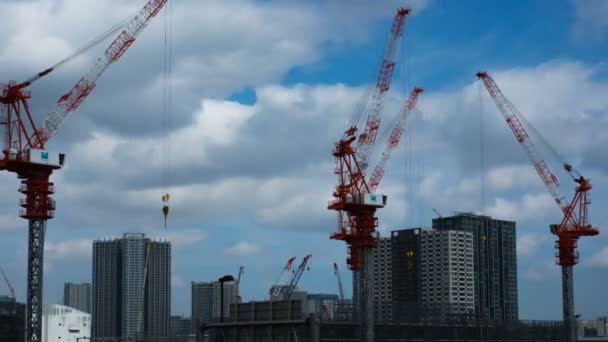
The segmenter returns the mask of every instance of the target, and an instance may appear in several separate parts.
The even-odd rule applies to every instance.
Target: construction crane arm
[[[525,128],[522,122],[523,117],[517,109],[504,95],[496,83],[487,72],[483,71],[476,74],[482,81],[490,95],[520,144],[526,153],[541,179],[550,193],[556,203],[565,214],[567,210],[568,204],[559,189],[559,182],[557,177],[552,173],[544,159],[540,154]],[[564,164],[565,171],[571,172],[572,168],[569,164]]]
[[[527,126],[534,131],[538,138],[543,139],[541,135],[531,126],[517,109],[504,95],[491,76],[485,70],[476,74],[482,81],[516,138],[527,154],[535,169],[556,203],[564,214],[561,223],[552,227],[552,232],[557,235],[574,233],[575,235],[568,236],[568,240],[573,236],[592,236],[598,234],[598,229],[588,224],[588,207],[591,199],[587,196],[592,187],[590,181],[584,177],[568,163],[560,161],[565,171],[570,175],[577,185],[574,197],[569,203],[560,192],[558,178],[552,173],[544,159],[538,151],[526,128]],[[560,249],[573,250],[573,245],[565,247],[560,245]],[[560,264],[573,264],[573,262],[561,260]]]
[[[387,160],[389,159],[392,152],[398,146],[404,131],[406,122],[417,103],[419,96],[424,91],[423,88],[415,87],[411,92],[407,100],[401,110],[398,114],[397,121],[393,128],[388,140],[387,145],[381,156],[380,160],[376,167],[375,167],[370,179],[369,186],[371,192],[375,191],[383,177]]]
[[[359,136],[357,147],[357,157],[364,172],[367,168],[370,151],[375,142],[380,124],[380,115],[383,107],[384,95],[389,90],[395,66],[395,62],[400,43],[400,40],[403,34],[406,16],[411,13],[411,9],[407,8],[400,8],[395,15],[388,40],[375,87],[362,114],[367,114],[367,118],[366,125],[363,132]],[[353,126],[347,132],[354,134]]]
[[[2,268],[0,268],[0,270],[8,287],[11,294],[11,296],[14,300],[16,298],[15,295],[15,290],[6,274]]]
[[[336,262],[334,262],[334,274],[336,275],[338,283],[338,287],[339,291],[340,299],[342,302],[344,299],[344,293],[341,276],[339,270],[338,266]]]
[[[281,271],[277,280],[275,284],[274,288],[272,288],[271,299],[276,298],[281,294],[282,290],[282,286],[284,283],[283,279],[286,273],[287,272],[291,270],[294,261],[295,261],[296,257],[292,257],[290,258],[289,258],[286,264]]]
[[[33,147],[38,148],[43,148],[45,143],[52,137],[68,115],[79,107],[80,105],[95,87],[96,82],[112,63],[116,62],[128,49],[150,21],[164,6],[168,0],[150,0],[146,4],[134,17],[126,26],[124,29],[105,51],[103,55],[97,59],[95,64],[74,86],[71,90],[59,98],[57,105],[54,111],[50,112],[43,125],[41,135],[35,134],[33,138],[35,142]],[[31,82],[53,70],[47,69],[28,82]]]
[[[239,271],[236,282],[235,283],[235,293],[236,303],[239,303],[240,296],[239,295],[240,282],[242,274],[244,273],[244,266],[240,266],[239,269]]]
[[[283,293],[283,300],[289,300],[293,294],[303,274],[306,269],[308,262],[312,255],[306,255],[293,275],[290,282],[285,289]]]

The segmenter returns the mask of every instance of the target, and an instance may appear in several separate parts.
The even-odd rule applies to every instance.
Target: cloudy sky
[[[327,238],[335,228],[335,214],[325,209],[336,181],[330,151],[372,85],[392,17],[400,1],[345,1],[179,0],[160,13],[121,60],[109,69],[85,103],[71,116],[47,148],[67,153],[67,167],[53,175],[58,211],[48,226],[45,260],[45,303],[60,303],[63,283],[91,281],[91,240],[121,236],[124,232],[143,232],[150,237],[173,242],[173,314],[189,314],[189,281],[209,281],[245,266],[242,288],[244,299],[263,299],[287,258],[312,253],[311,269],[301,280],[303,290],[337,293],[331,262],[339,261],[350,294],[350,275],[346,272],[344,244]],[[561,310],[560,278],[548,224],[558,222],[561,215],[475,75],[479,69],[488,70],[511,100],[555,149],[594,182],[591,222],[604,229],[608,224],[608,159],[603,151],[608,139],[608,67],[604,59],[608,54],[608,2],[601,0],[551,2],[538,1],[498,4],[481,1],[463,2],[420,0],[407,3],[415,10],[408,20],[392,88],[383,114],[389,124],[411,87],[418,84],[426,89],[399,149],[394,152],[380,190],[389,196],[389,204],[380,214],[382,234],[394,229],[431,225],[434,208],[444,216],[459,211],[478,212],[518,222],[518,259],[521,318],[559,319]],[[24,79],[62,59],[142,6],[142,0],[0,0],[0,32],[5,38],[0,46],[0,80]],[[25,300],[27,222],[17,218],[19,194],[15,174],[0,174],[0,251],[0,262],[14,283],[20,300]],[[581,264],[576,268],[576,311],[589,318],[606,313],[608,270],[608,234],[580,241]],[[39,123],[60,97],[88,70],[104,47],[100,46],[33,85],[31,105]],[[172,27],[172,99],[169,116],[163,112],[163,67],[166,27]],[[161,195],[165,190],[172,195],[168,230],[163,228]],[[557,171],[567,197],[573,194],[573,183]]]

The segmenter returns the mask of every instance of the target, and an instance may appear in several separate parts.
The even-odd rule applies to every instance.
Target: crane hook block
[[[170,194],[166,193],[162,195],[162,200],[164,204],[162,208],[162,210],[164,217],[164,222],[165,230],[167,227],[167,217],[169,213],[169,209],[168,202],[170,198]]]

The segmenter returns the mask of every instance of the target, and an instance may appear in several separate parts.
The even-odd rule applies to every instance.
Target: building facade
[[[7,296],[0,296],[0,341],[25,342],[25,328],[26,306],[25,304],[16,302],[14,298]]]
[[[43,305],[42,312],[42,342],[89,340],[91,336],[91,314],[66,306],[54,304]]]
[[[399,230],[391,232],[391,267],[392,317],[394,321],[401,322],[405,322],[416,321],[420,319],[421,312],[420,301],[420,264],[421,260],[420,245],[420,237],[422,228],[409,229]]]
[[[192,307],[192,325],[193,333],[196,333],[196,330],[201,324],[219,320],[221,315],[221,285],[219,281],[213,282],[192,282],[192,299],[191,303]],[[236,285],[233,283],[223,283],[223,313],[225,318],[230,317],[230,305],[236,303]]]
[[[462,213],[451,217],[442,217],[433,219],[433,229],[440,231],[462,231],[471,233],[473,237],[473,243],[475,298],[475,317],[483,319],[510,320],[518,320],[517,264],[516,259],[516,222],[492,219],[488,216],[481,216],[468,213]]]
[[[90,314],[92,311],[92,285],[89,283],[75,284],[77,283],[65,283],[64,288],[63,305],[74,308],[80,311],[85,312]]]
[[[305,302],[305,314],[310,314],[314,313],[322,319],[329,320],[333,320],[336,316],[336,312],[338,308],[339,299],[339,295],[333,294],[318,293],[316,294],[307,294]]]
[[[372,263],[373,267],[372,286],[372,293],[374,300],[375,321],[380,322],[387,322],[392,320],[392,285],[391,238],[378,238],[378,243],[376,248],[372,249]]]
[[[175,316],[171,316],[170,331],[170,337],[176,337],[189,336],[191,333],[191,317]]]
[[[170,309],[171,247],[170,242],[153,241],[147,238],[142,234],[124,234],[123,238],[105,241],[94,241],[93,246],[93,284],[92,288],[93,296],[93,320],[92,335],[97,338],[110,337],[132,338],[141,336],[159,339],[164,337],[168,337],[170,332]]]
[[[458,317],[469,318],[475,311],[473,240],[471,232],[457,231],[439,231],[428,229],[420,231],[420,252],[421,256],[419,266],[420,302],[423,319],[438,320]]]

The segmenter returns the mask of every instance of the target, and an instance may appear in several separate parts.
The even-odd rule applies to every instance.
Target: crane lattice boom
[[[357,149],[357,157],[364,171],[366,170],[370,151],[375,142],[381,120],[380,116],[383,106],[384,95],[389,90],[395,66],[395,61],[399,46],[400,40],[403,35],[406,17],[412,10],[408,8],[399,8],[394,18],[391,29],[375,88],[373,91],[365,109],[364,114],[368,114],[366,125],[364,130],[359,137]]]
[[[152,18],[162,9],[168,0],[150,0],[136,15],[127,25],[126,27],[110,45],[89,72],[79,80],[73,88],[58,100],[56,109],[50,113],[44,123],[43,128],[42,140],[35,146],[38,148],[43,148],[45,143],[54,135],[58,128],[70,112],[75,111],[95,87],[96,82],[108,67],[119,59],[133,43],[137,37],[149,23]]]
[[[0,267],[0,272],[1,272],[6,283],[8,287],[11,294],[11,296],[14,300],[16,298],[15,295],[15,290],[10,281],[4,270]]]
[[[423,88],[415,87],[411,92],[401,111],[398,114],[397,121],[389,137],[386,148],[382,154],[379,162],[375,168],[370,178],[369,185],[371,192],[375,191],[377,187],[380,183],[384,174],[386,163],[394,149],[398,146],[404,131],[406,122],[417,103],[419,96],[423,91]]]
[[[563,163],[564,170],[577,182],[574,198],[568,203],[559,191],[559,183],[557,177],[551,171],[538,151],[524,125],[525,119],[517,109],[504,95],[496,83],[487,73],[482,71],[476,74],[482,81],[516,138],[527,154],[538,174],[562,212],[564,217],[559,225],[552,225],[551,232],[559,237],[556,246],[558,248],[557,263],[561,265],[575,265],[578,261],[577,247],[576,240],[581,236],[593,236],[598,234],[599,230],[588,223],[588,208],[590,201],[588,194],[592,187],[590,181],[585,178],[568,163]]]
[[[296,288],[298,283],[307,267],[308,262],[312,255],[306,255],[294,273],[289,284],[285,287],[283,293],[282,291],[283,296],[283,300],[290,300],[291,297]]]
[[[341,276],[339,270],[338,266],[336,262],[334,262],[334,274],[336,275],[338,284],[338,288],[340,297],[340,300],[343,301],[344,299],[344,293]]]
[[[289,258],[286,264],[282,269],[277,280],[274,285],[272,289],[271,298],[271,300],[278,298],[281,294],[282,290],[286,283],[287,282],[285,278],[288,273],[291,269],[293,264],[296,259],[296,257],[293,257]]]

